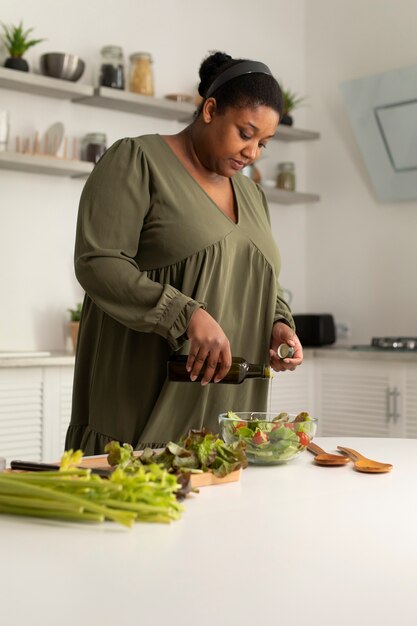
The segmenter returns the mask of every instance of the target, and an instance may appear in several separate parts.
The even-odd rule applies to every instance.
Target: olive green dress
[[[166,362],[173,350],[188,355],[189,344],[184,334],[194,310],[202,306],[217,320],[229,339],[232,353],[254,363],[268,363],[271,330],[275,320],[282,319],[293,325],[290,311],[282,296],[277,279],[280,265],[279,255],[271,232],[267,206],[262,190],[248,178],[238,172],[231,180],[238,210],[238,220],[236,224],[224,214],[191,175],[159,134],[119,140],[102,157],[87,181],[81,197],[77,227],[75,254],[76,275],[86,294],[80,326],[74,380],[72,415],[65,448],[81,448],[85,454],[103,453],[105,444],[114,439],[140,448],[147,444],[157,445],[176,440],[191,428],[207,428],[218,433],[218,414],[225,411],[267,410],[268,380],[248,380],[239,385],[210,384],[204,387],[197,383],[174,383],[166,381]]]

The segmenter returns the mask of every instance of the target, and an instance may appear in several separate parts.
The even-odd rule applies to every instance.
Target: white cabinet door
[[[413,364],[407,364],[405,371],[403,411],[403,429],[402,436],[412,438],[417,438],[417,365]]]
[[[44,367],[44,433],[43,460],[48,462],[60,460],[63,452],[66,433],[70,419],[72,397],[73,375],[73,366]]]
[[[385,437],[400,436],[401,424],[401,398],[402,378],[401,369],[389,362],[379,363],[374,360],[364,361],[353,359],[348,362],[341,359],[323,359],[316,366],[317,385],[319,390],[317,397],[317,414],[321,423],[320,436],[336,436]]]
[[[284,411],[289,413],[296,414],[302,411],[307,411],[314,417],[314,364],[312,360],[304,361],[304,363],[294,371],[278,372],[274,372],[274,376],[271,382],[269,402],[269,410],[278,413]]]
[[[8,464],[12,459],[40,461],[43,456],[43,417],[44,385],[42,368],[8,368],[0,369],[0,456],[5,457]]]

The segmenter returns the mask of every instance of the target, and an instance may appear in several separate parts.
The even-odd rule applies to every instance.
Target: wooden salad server
[[[307,449],[315,455],[314,460],[317,464],[325,466],[338,466],[347,464],[350,460],[350,456],[345,456],[338,454],[333,454],[325,452],[324,450],[314,443],[310,442],[307,446]]]
[[[378,462],[365,457],[356,451],[352,449],[345,447],[341,446],[337,446],[337,449],[343,452],[349,456],[354,462],[354,468],[358,471],[368,473],[385,473],[391,471],[393,466],[391,464]]]

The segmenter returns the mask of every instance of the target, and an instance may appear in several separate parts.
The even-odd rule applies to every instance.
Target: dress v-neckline
[[[186,174],[200,190],[217,210],[231,223],[236,226],[238,226],[240,222],[241,211],[240,209],[237,190],[237,186],[234,184],[233,177],[229,178],[231,186],[234,203],[236,210],[236,221],[227,215],[207,192],[199,182],[194,177],[174,151],[167,141],[159,134],[157,135],[173,157],[179,164]]]

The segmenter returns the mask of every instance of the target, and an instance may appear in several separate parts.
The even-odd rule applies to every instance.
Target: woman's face
[[[246,166],[251,164],[260,156],[261,152],[275,133],[279,122],[279,114],[271,108],[263,105],[252,108],[240,108],[228,107],[221,113],[217,113],[215,100],[211,98],[206,102],[201,115],[205,125],[203,131],[204,139],[198,152],[199,159],[208,170],[229,178]]]

